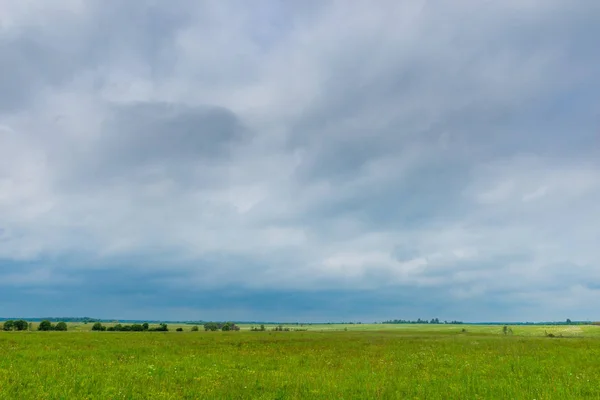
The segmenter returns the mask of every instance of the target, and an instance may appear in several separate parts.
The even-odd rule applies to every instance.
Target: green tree
[[[160,322],[159,327],[153,328],[149,328],[149,331],[164,331],[164,332],[168,331],[168,327],[166,323],[161,323]]]
[[[193,332],[199,331],[199,327],[196,325],[194,325],[191,329],[192,333]]]
[[[28,326],[28,325],[27,321],[23,320],[18,320],[14,322],[14,329],[18,331],[23,331],[27,330]]]
[[[183,332],[183,328],[181,327],[179,327],[175,329],[177,330],[175,331],[179,332]]]
[[[100,323],[101,322],[95,322],[92,327],[92,331],[105,331],[106,329],[107,328]]]
[[[58,322],[54,328],[54,330],[59,331],[67,331],[67,325],[66,323],[61,321],[62,322]]]
[[[146,322],[145,321],[142,325],[144,331],[147,331],[149,328],[149,324]]]
[[[8,320],[4,322],[3,326],[3,330],[6,331],[10,331],[14,329],[14,321],[12,320]]]
[[[207,322],[209,323],[205,323],[204,326],[205,331],[217,331],[219,328],[218,324],[213,322]]]
[[[38,330],[41,331],[49,331],[53,330],[54,327],[52,325],[50,321],[46,320],[42,321],[41,321],[38,327]]]

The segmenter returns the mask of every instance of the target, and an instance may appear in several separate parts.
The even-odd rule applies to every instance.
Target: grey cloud
[[[225,108],[212,106],[194,107],[178,104],[158,102],[138,102],[129,104],[114,104],[108,108],[98,134],[90,143],[80,148],[70,148],[67,143],[56,147],[55,160],[64,166],[64,172],[60,179],[65,183],[74,183],[87,186],[104,182],[124,179],[137,180],[141,185],[155,179],[167,179],[178,185],[190,185],[194,179],[200,179],[199,185],[213,186],[226,176],[211,176],[215,167],[221,166],[225,167],[230,162],[235,148],[251,141],[251,134],[235,114]],[[78,166],[77,169],[71,169],[74,159]],[[63,155],[67,156],[65,165]]]
[[[543,140],[549,134],[556,135],[556,130],[544,121],[557,97],[568,96],[574,86],[594,84],[591,65],[600,65],[600,60],[589,53],[577,51],[580,37],[585,43],[597,28],[590,17],[594,12],[585,7],[575,7],[565,12],[553,12],[562,8],[562,3],[556,2],[545,12],[536,8],[518,7],[514,4],[470,3],[478,14],[477,19],[470,18],[472,7],[454,7],[450,13],[442,7],[426,5],[409,20],[405,15],[413,15],[410,7],[399,5],[388,10],[389,16],[370,10],[380,21],[395,18],[406,23],[391,33],[387,24],[370,25],[368,18],[358,19],[350,38],[356,38],[352,45],[331,47],[316,42],[317,53],[326,47],[328,64],[323,70],[319,92],[294,128],[291,145],[304,148],[311,156],[304,168],[310,178],[350,179],[370,159],[397,153],[417,137],[444,130],[470,147],[471,154],[486,157],[507,155],[519,148],[524,152],[550,148],[554,154],[562,150],[553,141]],[[570,54],[577,58],[578,71],[564,61]],[[329,39],[335,43],[350,39],[337,32]],[[450,18],[464,18],[466,23],[449,26]],[[418,40],[407,40],[412,28],[419,33]],[[329,22],[338,20],[342,15],[333,13]],[[582,123],[572,120],[580,128]],[[594,111],[584,104],[589,113]]]
[[[229,110],[219,107],[187,107],[175,104],[157,103],[139,103],[115,107],[114,118],[107,119],[101,141],[106,141],[105,150],[117,159],[132,159],[133,163],[185,160],[219,157],[226,153],[228,144],[241,139],[243,128],[234,114]]]
[[[441,301],[468,315],[481,315],[502,306],[518,309],[519,301],[533,311],[560,286],[582,299],[594,298],[596,291],[577,286],[597,280],[596,224],[598,189],[598,58],[593,47],[600,11],[596,2],[536,1],[462,2],[448,6],[423,2],[339,3],[232,3],[176,1],[169,4],[84,1],[80,10],[34,5],[3,38],[0,57],[8,56],[7,73],[0,77],[0,157],[0,256],[14,261],[31,259],[52,265],[11,277],[24,283],[44,274],[110,282],[110,269],[121,263],[123,280],[143,280],[149,289],[165,281],[169,291],[231,287],[260,300],[259,290],[300,291],[298,297],[314,305],[342,290],[389,291],[389,295],[364,294],[372,306],[409,313],[411,296],[394,298],[395,289],[424,299],[434,291],[439,295],[422,309],[434,310]],[[169,305],[174,310],[188,303],[199,309],[207,299],[185,294]],[[347,313],[341,300],[327,313]],[[471,313],[466,311],[475,300],[485,304]],[[143,306],[138,300],[123,297],[134,309]],[[66,267],[60,260],[68,254],[75,260]],[[242,295],[227,305],[240,308]],[[150,289],[140,295],[154,304]],[[286,306],[297,311],[301,307],[290,299]],[[124,283],[110,295],[129,290]],[[306,293],[322,289],[323,297]],[[567,280],[564,269],[574,272]]]

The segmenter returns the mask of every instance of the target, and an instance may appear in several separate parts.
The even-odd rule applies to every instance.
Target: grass
[[[221,398],[228,399],[281,399],[286,398],[335,399],[479,399],[600,399],[600,338],[600,327],[513,327],[514,336],[501,335],[502,326],[385,326],[381,325],[345,326],[309,326],[307,332],[189,332],[190,326],[184,326],[188,332],[88,332],[83,324],[70,326],[70,332],[0,332],[0,398],[74,399],[129,399],[140,398],[173,399]],[[561,328],[570,338],[549,338],[542,335],[551,328],[556,335]]]

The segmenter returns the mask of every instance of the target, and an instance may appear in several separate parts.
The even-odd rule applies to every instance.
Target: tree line
[[[59,322],[55,325],[50,322],[51,321],[45,320],[40,322],[37,329],[40,331],[67,331],[67,324],[63,321]]]
[[[169,330],[166,323],[160,323],[158,327],[150,327],[148,323],[139,324],[123,325],[119,323],[113,326],[106,327],[99,322],[96,322],[92,327],[92,331],[135,331],[139,332],[146,331],[154,331],[165,332]]]
[[[224,331],[239,331],[240,329],[241,328],[234,323],[232,322],[208,322],[203,325],[205,326],[204,327],[205,331],[217,331],[219,330]]]
[[[20,331],[31,330],[32,326],[31,324],[24,320],[8,320],[4,322],[2,329],[5,331]],[[37,328],[38,331],[67,331],[67,325],[63,320],[54,325],[48,320],[44,320],[40,322]]]
[[[463,324],[463,322],[461,321],[449,321],[451,322],[446,321],[440,322],[441,321],[437,318],[433,318],[430,320],[423,320],[419,318],[416,320],[409,320],[397,319],[385,321],[381,322],[384,324]]]
[[[6,331],[22,331],[27,330],[29,329],[29,325],[27,321],[23,320],[18,320],[14,321],[12,320],[8,320],[4,322],[3,326],[3,330]]]

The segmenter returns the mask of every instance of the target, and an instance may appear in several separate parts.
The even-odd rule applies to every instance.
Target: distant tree
[[[149,324],[146,322],[145,321],[142,325],[144,331],[147,331],[149,328]]]
[[[131,325],[131,330],[134,331],[143,331],[144,329],[143,325],[139,324],[135,324]]]
[[[27,330],[28,326],[28,325],[27,321],[23,320],[18,320],[14,322],[14,329],[18,331],[23,331]]]
[[[54,328],[54,330],[59,331],[67,331],[67,325],[66,323],[61,321],[62,322],[58,322]]]
[[[54,328],[50,321],[46,320],[42,320],[38,326],[38,330],[41,331],[50,331]]]
[[[168,328],[166,323],[160,323],[159,327],[149,328],[149,331],[168,331]]]
[[[107,328],[100,323],[101,322],[95,322],[92,327],[92,331],[105,331],[106,329]]]
[[[230,331],[231,329],[231,324],[228,322],[224,324],[223,325],[221,328],[222,331]]]
[[[183,332],[183,328],[181,327],[179,327],[175,329],[177,330],[175,331],[179,332]]]
[[[199,331],[199,327],[196,325],[194,325],[191,329],[192,333],[193,332]]]
[[[260,329],[260,331],[265,331],[266,329],[264,324],[261,324]]]
[[[503,328],[503,332],[506,336],[508,333],[508,326],[504,325]]]
[[[566,323],[568,325],[572,324],[572,322],[569,318],[568,320],[567,318]]]
[[[218,324],[217,324],[213,322],[208,322],[204,324],[204,327],[205,331],[217,331],[219,328]]]
[[[114,327],[114,330],[117,331],[122,331],[123,329],[123,325],[119,323],[120,324],[116,324]]]
[[[4,322],[3,326],[3,330],[6,331],[10,331],[14,329],[14,321],[12,320],[8,320]]]

